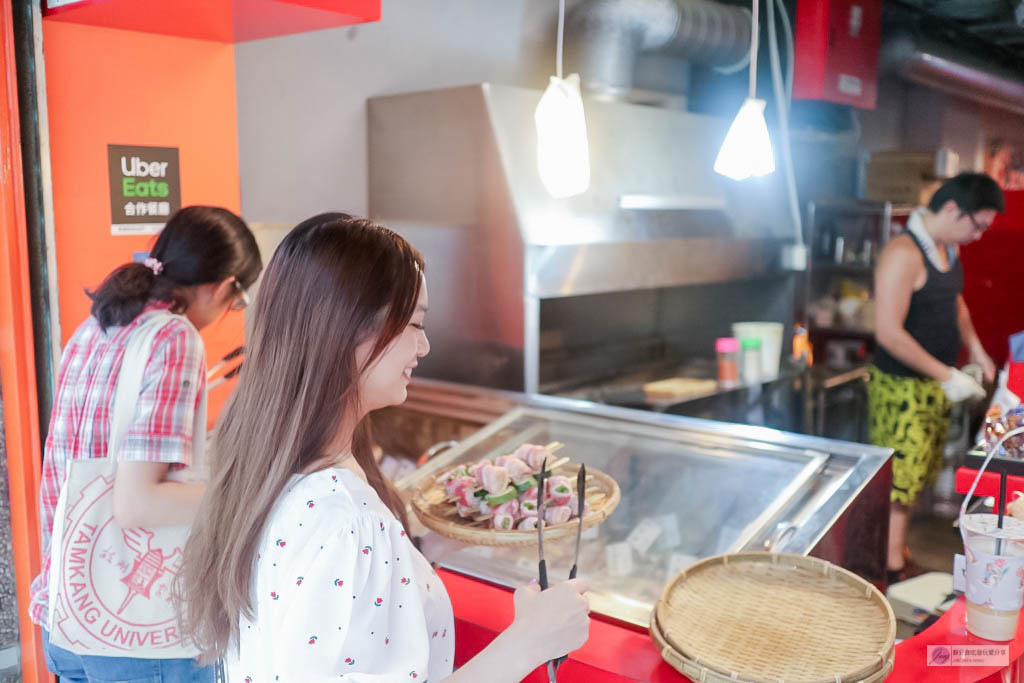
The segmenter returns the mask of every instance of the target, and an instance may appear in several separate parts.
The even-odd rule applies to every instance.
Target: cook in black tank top
[[[912,294],[903,328],[931,355],[946,365],[955,366],[960,350],[961,340],[958,322],[958,297],[963,290],[964,278],[962,265],[952,247],[947,247],[947,256],[950,267],[946,272],[939,271],[927,256],[919,239],[912,233],[908,233],[921,253],[927,273],[924,286]],[[921,374],[910,368],[894,357],[879,344],[876,351],[875,364],[879,370],[895,376],[921,378]]]

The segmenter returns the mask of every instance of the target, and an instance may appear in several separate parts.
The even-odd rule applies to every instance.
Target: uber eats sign
[[[119,145],[108,145],[108,157],[111,203],[111,232],[115,235],[144,234],[155,234],[159,232],[170,215],[181,207],[178,148],[174,148]]]

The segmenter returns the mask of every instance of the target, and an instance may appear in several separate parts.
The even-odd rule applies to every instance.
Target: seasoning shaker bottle
[[[762,342],[760,337],[745,337],[740,340],[741,350],[741,375],[744,385],[760,384],[762,375],[761,368],[762,355],[761,354]]]
[[[740,385],[739,366],[740,344],[734,337],[723,337],[717,339],[715,344],[718,368],[718,380],[721,388],[727,389],[736,387]]]

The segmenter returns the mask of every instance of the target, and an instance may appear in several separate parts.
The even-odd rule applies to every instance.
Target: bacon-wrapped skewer
[[[482,474],[485,467],[492,465],[491,461],[487,459],[484,459],[466,468],[468,475],[474,477],[478,485],[479,486],[483,486]]]
[[[573,493],[572,482],[568,477],[555,475],[549,477],[546,488],[547,498],[547,503],[552,506],[568,506]]]
[[[573,492],[567,505],[573,512],[573,518],[577,517],[576,511],[579,509],[579,504],[578,495]],[[583,509],[585,514],[589,512],[590,508],[588,502],[584,499]]]
[[[460,465],[449,470],[438,476],[435,481],[440,484],[445,485],[450,482],[450,481],[459,477],[468,475],[468,469],[465,465]]]
[[[508,470],[502,467],[492,465],[488,465],[483,468],[481,475],[482,483],[483,488],[491,495],[496,495],[505,491],[510,486],[511,478]]]
[[[495,513],[508,514],[518,518],[520,516],[521,502],[517,499],[513,498],[513,499],[494,507]]]
[[[511,455],[502,455],[494,460],[484,459],[469,465],[459,465],[445,472],[435,479],[443,488],[448,502],[455,504],[455,513],[476,523],[489,524],[492,528],[506,530],[513,529],[534,530],[538,522],[538,491],[536,474],[554,451],[562,447],[561,443],[553,442],[545,446],[534,444],[523,444]],[[578,496],[569,477],[552,474],[546,484],[545,524],[552,525],[565,523],[574,518],[578,507]],[[554,467],[565,463],[559,460]]]
[[[526,517],[522,519],[519,523],[517,527],[518,530],[531,531],[537,530],[536,529],[538,519],[536,515],[530,517]]]
[[[567,505],[559,506],[546,507],[544,512],[545,524],[550,525],[562,524],[569,521],[573,515],[573,510]]]
[[[459,475],[451,479],[443,486],[448,499],[467,505],[471,504],[470,500],[477,487],[475,480],[471,477],[464,475]],[[468,494],[465,493],[468,488]]]
[[[514,528],[514,524],[520,517],[520,504],[518,500],[514,499],[492,508],[492,526],[495,528]],[[511,518],[513,525],[509,527],[506,527],[499,524],[499,520],[503,521],[505,517]]]
[[[502,530],[510,530],[515,528],[515,518],[510,515],[500,514],[492,516],[492,528]]]
[[[522,461],[518,458],[513,455],[503,455],[496,458],[494,462],[494,465],[510,469],[510,464],[515,462],[522,463]]]
[[[524,444],[515,451],[513,455],[530,466],[531,470],[534,474],[539,473],[544,462],[544,460],[552,455],[550,451],[544,446],[532,444]]]
[[[510,457],[504,465],[509,472],[513,484],[522,491],[533,485],[536,481],[532,475],[534,475],[529,465],[519,459]],[[527,483],[530,485],[524,487]]]

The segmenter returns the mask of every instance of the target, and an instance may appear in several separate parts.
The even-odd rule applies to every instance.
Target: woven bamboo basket
[[[677,652],[668,644],[657,623],[656,614],[652,612],[650,631],[663,659],[678,671],[692,680],[701,683],[751,683],[746,679],[733,677],[701,665],[688,659]],[[891,674],[894,664],[894,653],[891,652],[883,667],[875,673],[860,679],[849,679],[842,683],[879,683],[887,678]]]
[[[491,529],[467,519],[460,518],[454,511],[454,504],[446,502],[444,488],[436,482],[434,477],[427,477],[412,493],[412,506],[415,514],[424,526],[442,535],[468,544],[501,547],[536,546],[538,535],[537,531]],[[586,496],[590,511],[583,517],[582,526],[584,530],[599,524],[611,514],[620,501],[621,493],[617,482],[606,474],[596,469],[588,467]],[[567,538],[575,538],[579,523],[577,518],[563,524],[544,526],[544,539],[552,541]],[[568,476],[574,481],[580,466],[566,461],[552,469],[553,474]]]
[[[651,616],[651,633],[665,660],[680,672],[696,681],[743,683],[827,683],[884,680],[893,666],[896,623],[890,604],[875,587],[854,574],[820,559],[797,555],[750,552],[706,558],[679,573],[664,590]]]

